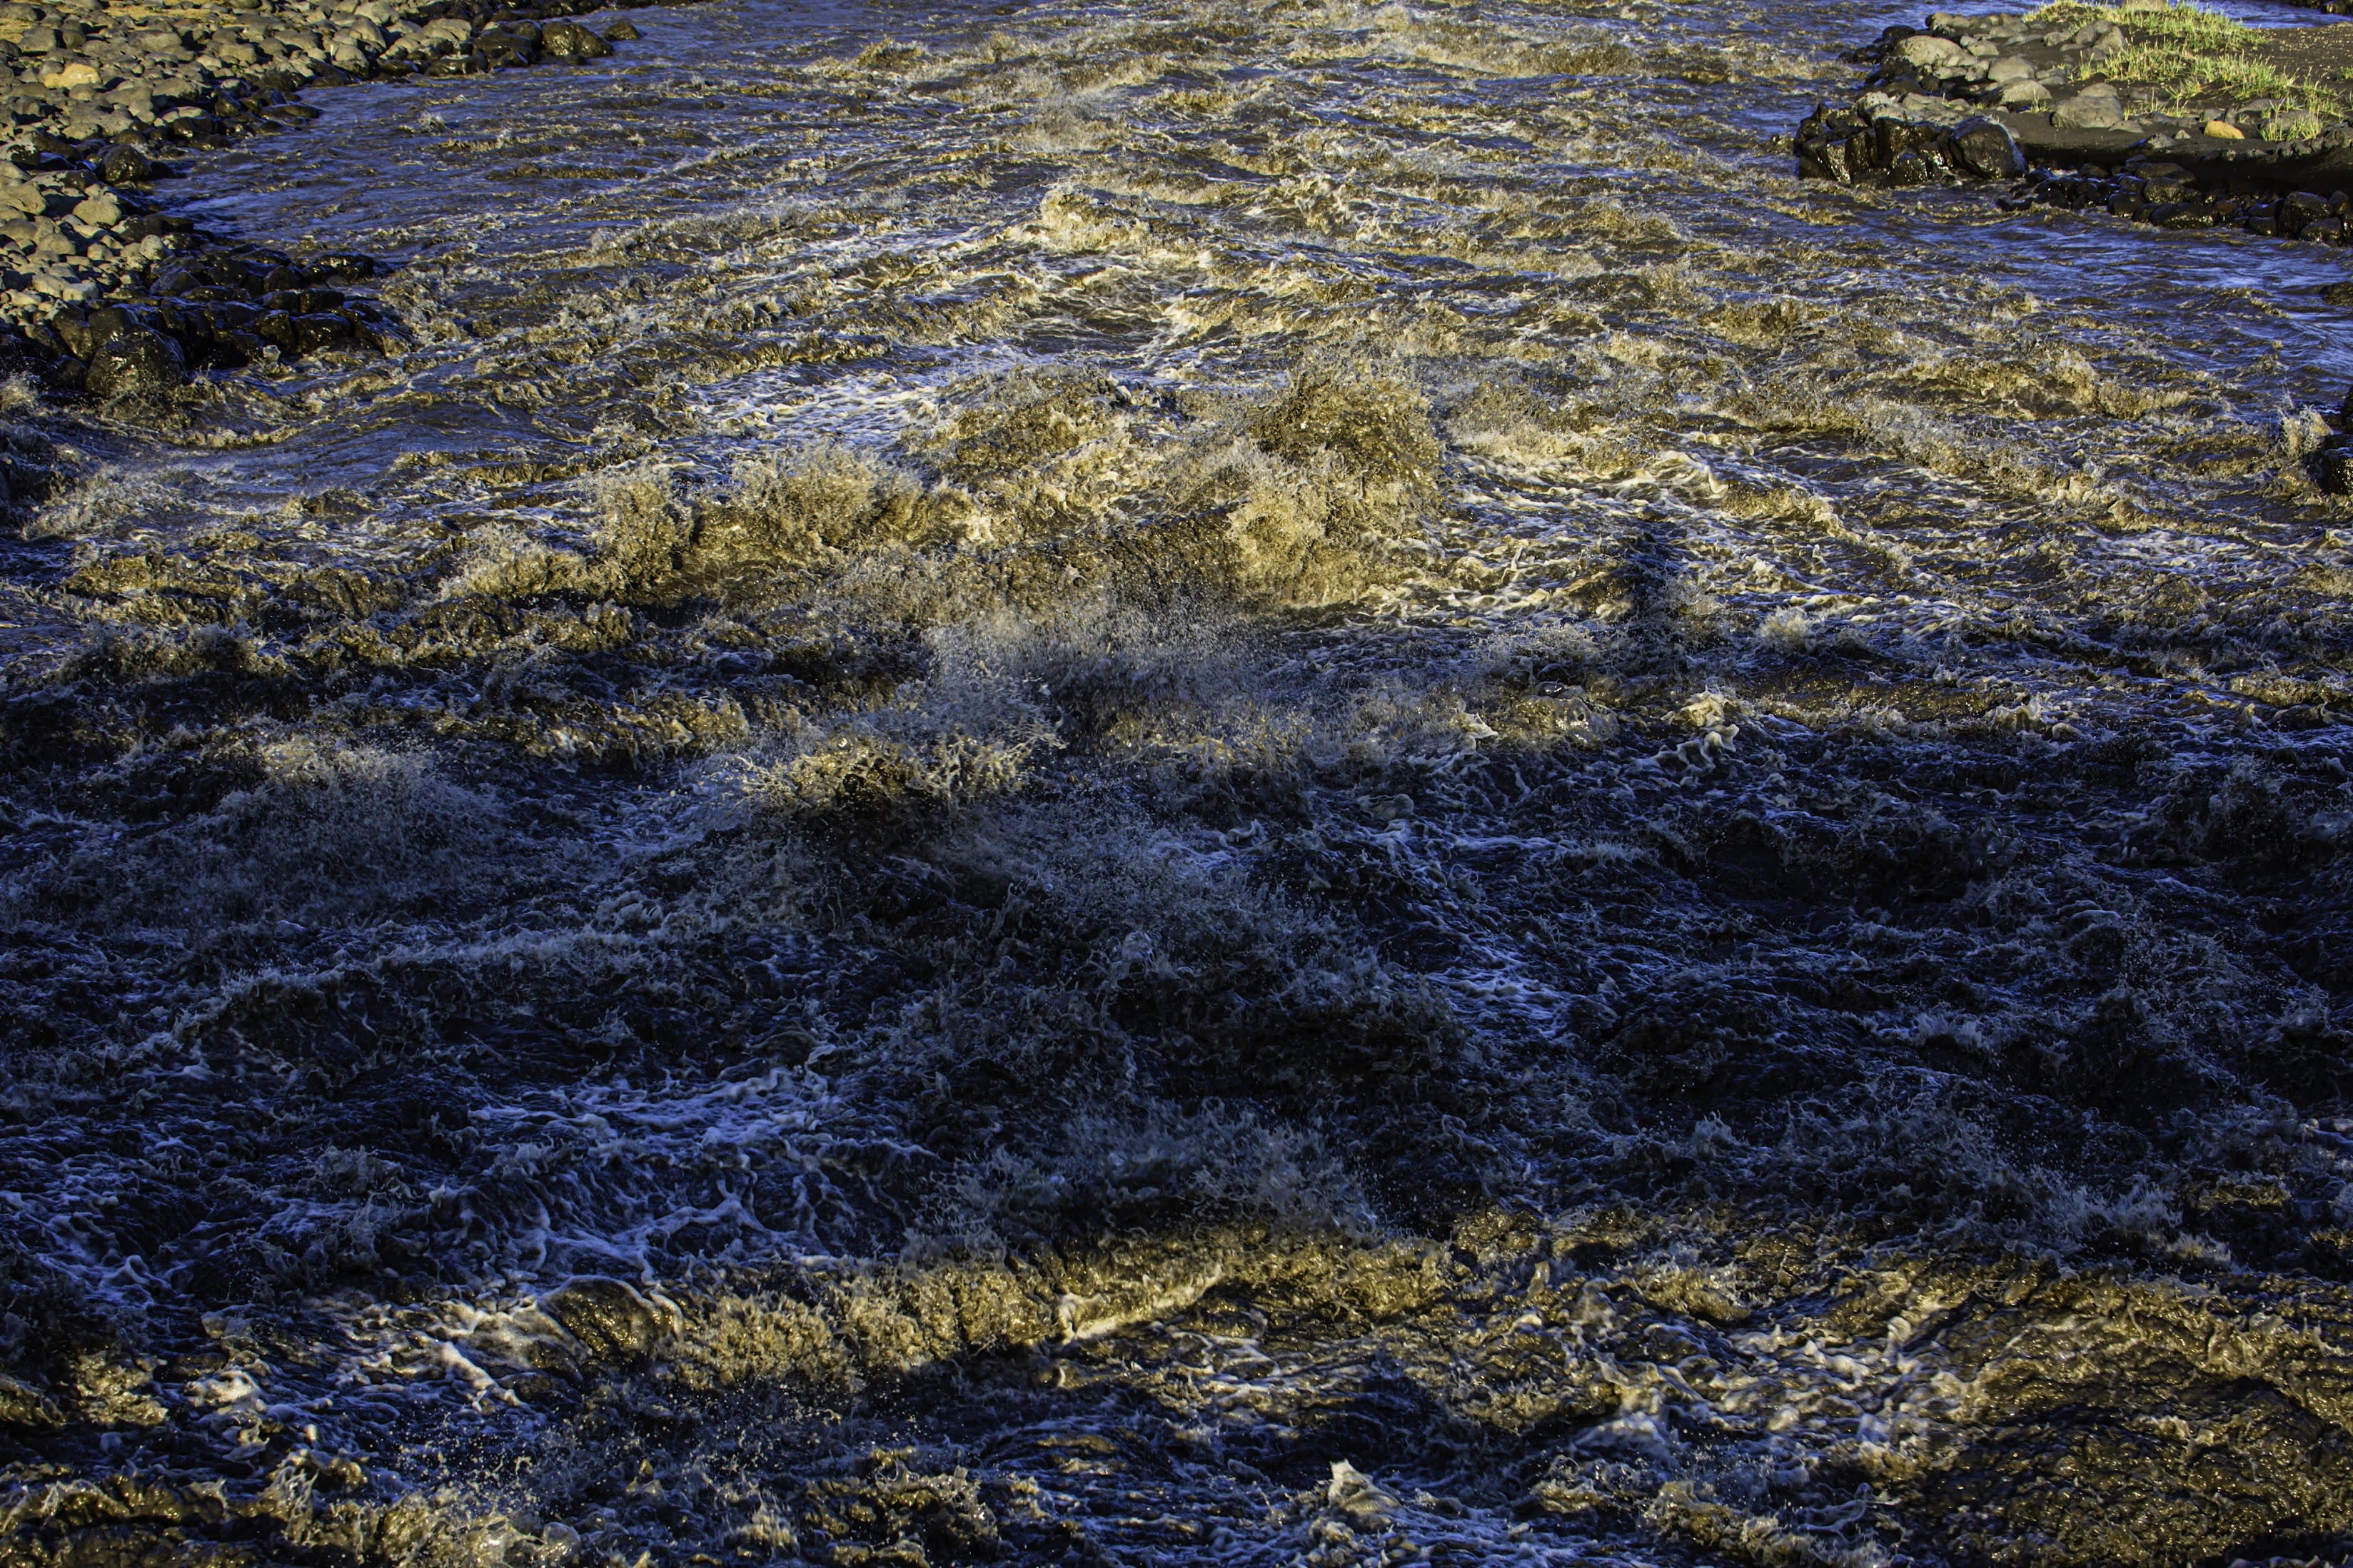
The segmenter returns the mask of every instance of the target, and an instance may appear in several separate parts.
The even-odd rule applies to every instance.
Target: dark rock
[[[624,20],[616,22],[605,29],[601,37],[609,43],[638,39],[642,37],[641,32],[635,26]]]
[[[283,353],[290,354],[297,352],[298,344],[297,331],[292,315],[281,310],[262,312],[252,323],[252,331],[264,341],[278,347]]]
[[[79,360],[89,360],[102,340],[102,333],[93,326],[82,312],[69,309],[51,318],[47,324],[47,332],[60,343],[65,353]]]
[[[354,336],[352,325],[343,315],[322,312],[293,317],[296,353],[306,355],[327,350],[350,347]]]
[[[2179,229],[2213,227],[2219,219],[2214,206],[2198,201],[2176,201],[2158,204],[2148,207],[2142,216],[2147,221],[2164,227]]]
[[[195,227],[193,220],[177,216],[156,214],[145,214],[126,220],[119,231],[126,239],[133,241],[159,235],[184,235],[192,233]]]
[[[1905,186],[1924,184],[1935,182],[1943,171],[1940,166],[1933,162],[1929,153],[1919,150],[1907,150],[1898,155],[1890,165],[1889,174],[1892,184]]]
[[[353,253],[328,253],[308,262],[305,268],[312,279],[333,279],[350,280],[366,279],[375,277],[376,264],[373,258]]]
[[[269,345],[253,331],[231,328],[216,331],[211,334],[208,344],[209,354],[216,363],[231,368],[266,361]]]
[[[610,45],[583,26],[570,21],[553,21],[544,25],[541,31],[541,47],[550,58],[575,59],[604,57],[612,53]]]
[[[2333,216],[2317,219],[2306,225],[2297,237],[2310,242],[2335,244],[2343,244],[2346,238],[2346,226],[2342,219]]]
[[[142,184],[153,180],[156,174],[156,165],[140,149],[125,144],[118,144],[109,150],[100,161],[98,170],[100,176],[109,184]]]
[[[355,338],[380,354],[390,356],[399,352],[402,342],[396,328],[388,321],[372,319],[356,311],[345,311],[345,317],[351,322]]]
[[[533,41],[501,27],[487,30],[477,37],[476,45],[493,70],[527,66],[534,62],[538,56],[538,51]]]
[[[183,384],[186,378],[186,366],[181,348],[174,341],[140,324],[129,323],[108,337],[88,359],[84,386],[91,395],[109,399],[128,395],[154,395]]]
[[[2323,287],[2319,292],[2323,300],[2330,305],[2342,307],[2353,305],[2353,280],[2332,283]],[[2348,400],[2353,400],[2353,395],[2348,395]]]
[[[2353,450],[2334,443],[2320,453],[2320,478],[2323,489],[2331,495],[2353,495]]]
[[[1956,126],[1946,140],[1948,160],[1957,170],[1981,179],[2012,178],[2026,172],[2026,157],[2007,125],[1989,118],[1975,117]]]
[[[2327,215],[2327,202],[2318,195],[2306,192],[2294,192],[2281,198],[2275,209],[2275,220],[2280,233],[2292,236],[2300,235],[2307,226]]]

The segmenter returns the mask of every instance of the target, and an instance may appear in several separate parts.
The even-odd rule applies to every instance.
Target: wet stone
[[[1954,129],[1949,139],[1955,166],[1980,179],[2011,178],[2025,172],[2026,160],[2010,129],[1997,121],[1980,118],[1968,121]]]
[[[609,44],[581,25],[567,20],[547,23],[541,30],[540,47],[553,58],[574,59],[603,57],[612,52]]]
[[[185,359],[179,345],[171,339],[135,323],[111,334],[90,353],[84,379],[87,391],[101,398],[163,394],[181,384],[187,378]]]

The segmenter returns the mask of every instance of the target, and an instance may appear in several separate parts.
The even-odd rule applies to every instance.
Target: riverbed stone
[[[142,295],[155,268],[178,266],[193,253],[216,254],[219,242],[194,236],[188,221],[152,213],[136,191],[172,174],[156,151],[173,141],[200,148],[226,146],[231,137],[314,118],[319,110],[290,97],[302,87],[429,71],[450,75],[607,55],[638,28],[617,21],[600,36],[565,16],[577,0],[513,0],[491,12],[429,0],[203,0],[164,11],[114,0],[0,0],[0,68],[16,168],[0,172],[0,333],[11,323],[27,331],[62,301],[97,302]],[[273,344],[285,355],[363,343],[381,348],[399,341],[392,321],[364,297],[347,303],[322,279],[368,276],[366,258],[332,258],[289,269],[280,256],[269,279],[193,282],[195,293],[246,302],[273,289],[293,308],[249,314],[227,329],[250,341],[211,353],[201,321],[182,340],[175,326],[162,331],[187,363],[237,363]],[[91,390],[107,395],[164,374],[126,348],[124,363],[99,365],[78,354]],[[262,314],[271,318],[265,337],[250,331]]]
[[[161,393],[181,384],[186,378],[185,361],[177,343],[144,325],[132,324],[119,330],[94,347],[86,364],[84,385],[91,395],[105,398]]]
[[[2014,177],[2026,170],[2026,161],[2014,136],[2001,121],[1980,116],[1962,121],[1954,128],[1947,140],[1950,160],[1957,170],[1976,177],[1989,179]]]
[[[1962,47],[1950,40],[1929,34],[1919,34],[1898,41],[1891,52],[1894,58],[1916,67],[1931,68],[1958,63],[1968,58]]]
[[[2333,443],[2319,454],[2322,489],[2328,493],[2337,495],[2353,494],[2353,451],[2337,443]]]
[[[541,47],[550,57],[562,59],[575,59],[603,57],[611,54],[610,45],[586,27],[572,21],[555,21],[543,26],[541,36]]]

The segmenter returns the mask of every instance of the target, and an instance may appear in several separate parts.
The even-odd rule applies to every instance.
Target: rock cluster
[[[357,255],[332,255],[301,260],[259,247],[218,246],[174,264],[156,279],[153,297],[88,308],[69,306],[26,329],[28,341],[62,359],[60,380],[80,379],[90,393],[105,397],[158,392],[179,384],[193,368],[276,363],[337,348],[388,352],[397,340],[396,325],[372,300],[348,296],[334,285],[373,275],[374,260]]]
[[[5,100],[16,124],[38,123],[70,140],[142,134],[205,144],[226,135],[306,118],[315,112],[286,98],[303,87],[374,77],[468,74],[554,59],[580,59],[611,53],[607,40],[565,16],[593,7],[584,0],[526,0],[501,5],[427,0],[263,0],[205,16],[161,17],[143,5],[125,5],[118,16],[99,0],[0,3],[0,59],[14,80]]]
[[[2005,123],[1990,117],[1949,115],[1938,108],[1924,106],[1915,111],[1879,113],[1820,108],[1800,125],[1797,142],[1800,175],[1848,183],[1876,178],[1895,184],[1920,184],[1950,178],[1984,179],[2013,178],[2026,172],[2029,160]]]
[[[220,147],[237,136],[300,124],[319,112],[293,96],[306,87],[411,75],[451,76],[611,54],[611,40],[638,36],[627,22],[596,33],[568,18],[595,0],[239,0],[197,12],[159,13],[143,5],[89,0],[0,3],[0,125],[14,178],[0,177],[0,347],[55,359],[51,377],[106,395],[153,390],[198,366],[268,363],[334,348],[386,349],[395,329],[378,307],[341,289],[375,270],[365,257],[293,258],[205,236],[187,220],[155,211],[145,188],[174,172],[163,158],[173,147]]]
[[[2114,23],[2090,22],[2067,32],[2035,32],[2022,17],[2002,15],[1971,17],[1939,12],[1927,17],[1927,31],[1892,27],[1880,42],[1881,68],[1872,81],[1893,91],[1913,90],[2006,109],[2050,109],[2058,100],[2080,97],[2073,85],[2105,58],[2124,51],[2129,41]],[[2090,117],[2105,107],[2116,111],[2103,123],[2120,124],[2126,119],[2112,87],[2105,100],[2096,99],[2072,111]]]
[[[2200,184],[2184,166],[2145,154],[2130,157],[2114,175],[2095,167],[2081,170],[2036,170],[2015,202],[2019,205],[2038,204],[2073,209],[2095,207],[2171,228],[2236,227],[2254,234],[2298,238],[2308,242],[2344,245],[2353,234],[2353,195],[2340,189],[2326,196],[2310,191],[2234,195]]]
[[[1878,66],[1849,108],[1820,106],[1799,125],[1794,142],[1801,176],[1851,183],[1915,184],[1954,179],[2025,179],[2010,202],[2105,210],[2172,227],[2236,226],[2256,233],[2342,245],[2353,225],[2345,191],[2353,190],[2353,124],[2328,125],[2310,110],[2266,99],[2183,115],[2160,113],[2147,90],[2097,78],[2098,63],[2126,42],[2113,23],[2088,23],[2066,34],[2036,34],[2021,16],[2002,14],[1968,18],[1940,12],[1928,17],[1926,31],[1894,26],[1852,59]]]

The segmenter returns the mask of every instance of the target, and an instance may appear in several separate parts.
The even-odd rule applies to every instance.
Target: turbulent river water
[[[9,451],[62,476],[2,541],[0,1450],[7,1560],[30,1563],[2156,1563],[2340,1555],[2353,1529],[2353,941],[2348,515],[2306,472],[2353,371],[2334,250],[1997,205],[1995,193],[1801,185],[1783,138],[1893,13],[1788,5],[1197,4],[815,8],[749,1],[636,15],[647,37],[594,66],[336,92],[312,127],[211,155],[167,200],[224,234],[386,258],[406,354],[202,379],[166,408],[73,409],[9,394]]]

